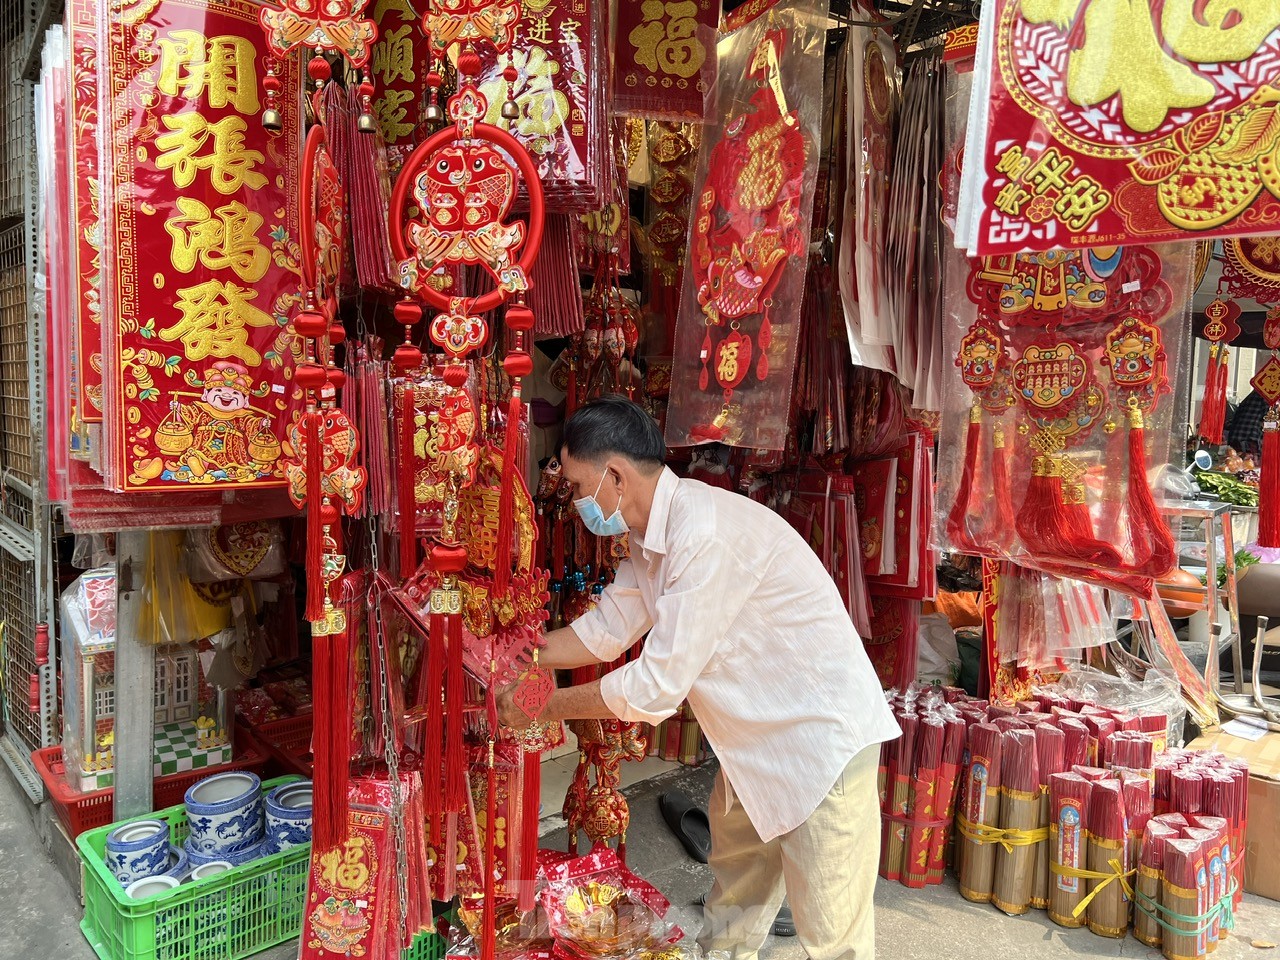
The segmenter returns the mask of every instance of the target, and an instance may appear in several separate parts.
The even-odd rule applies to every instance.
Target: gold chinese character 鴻
[[[262,279],[270,265],[270,250],[258,241],[258,232],[264,223],[263,216],[249,210],[240,201],[233,201],[212,211],[203,203],[191,197],[177,197],[179,215],[165,222],[165,228],[172,238],[171,261],[178,270],[189,274],[198,263],[211,270],[232,269],[242,281],[252,283]]]

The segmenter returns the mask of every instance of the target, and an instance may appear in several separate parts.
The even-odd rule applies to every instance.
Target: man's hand
[[[496,698],[499,720],[502,725],[518,733],[523,733],[532,724],[533,719],[517,706],[514,700],[514,693],[519,684],[513,683],[498,690],[496,694]]]

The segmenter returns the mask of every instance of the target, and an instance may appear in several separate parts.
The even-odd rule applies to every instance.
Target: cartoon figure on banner
[[[267,396],[265,387],[254,393],[248,371],[243,365],[230,361],[218,361],[206,371],[202,381],[189,374],[188,382],[204,387],[200,394],[180,392],[173,394],[168,415],[155,432],[155,444],[162,456],[134,462],[134,474],[193,483],[210,483],[223,480],[247,482],[279,474],[276,463],[281,454],[281,443],[271,430],[272,413],[253,406],[250,398]],[[184,405],[178,399],[181,395],[198,398]]]

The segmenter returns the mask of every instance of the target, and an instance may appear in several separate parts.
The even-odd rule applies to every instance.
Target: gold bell
[[[519,118],[520,112],[518,105],[511,100],[504,102],[500,112],[503,119],[510,120],[514,120]]]
[[[358,116],[357,127],[358,131],[366,134],[370,134],[376,131],[377,127],[374,116],[369,113],[363,112]]]
[[[282,118],[280,112],[274,108],[266,108],[262,114],[262,124],[265,129],[273,132],[282,130]]]
[[[443,116],[442,110],[437,103],[429,103],[424,110],[424,116],[427,121],[432,122],[437,122],[441,120]]]

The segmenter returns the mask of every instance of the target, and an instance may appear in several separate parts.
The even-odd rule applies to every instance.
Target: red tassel
[[[335,848],[345,840],[348,780],[350,715],[350,656],[346,634],[313,637],[313,692],[316,702],[312,740],[315,785],[313,838],[315,851],[324,852]]]
[[[1173,567],[1176,560],[1176,548],[1166,521],[1155,500],[1148,482],[1145,446],[1145,430],[1141,411],[1133,409],[1128,438],[1129,471],[1128,484],[1128,531],[1133,551],[1133,571],[1156,577],[1165,576]]]
[[[946,528],[948,537],[953,547],[967,554],[977,554],[980,550],[968,530],[968,517],[970,513],[972,490],[979,452],[981,429],[981,408],[975,404],[971,409],[966,437],[963,468],[955,493],[955,498],[948,516]]]
[[[442,818],[445,808],[443,798],[444,711],[446,644],[445,615],[432,612],[429,619],[429,635],[426,651],[426,672],[425,694],[427,698],[427,712],[423,766],[424,803],[431,820],[430,825],[433,848],[440,849]]]
[[[1033,555],[1056,557],[1060,538],[1054,536],[1060,525],[1054,515],[1056,505],[1061,501],[1061,487],[1060,478],[1047,476],[1051,461],[1049,457],[1038,456],[1033,459],[1031,476],[1028,481],[1025,496],[1016,520],[1017,533],[1023,544]]]
[[[449,614],[444,616],[447,633],[449,658],[446,682],[445,725],[446,752],[445,761],[445,809],[458,814],[467,808],[467,767],[464,737],[465,685],[461,615]]]
[[[496,796],[497,787],[495,765],[493,760],[491,743],[486,776],[485,847],[483,860],[485,872],[483,884],[484,903],[481,958],[485,960],[494,960],[496,953],[496,891],[495,822],[497,817]]]
[[[403,580],[409,578],[416,570],[416,548],[417,544],[415,475],[416,460],[414,450],[414,389],[407,379],[402,392],[397,485],[398,493],[400,552],[400,574]]]
[[[1224,343],[1212,346],[1206,380],[1199,434],[1209,444],[1221,444],[1223,440],[1223,430],[1226,407],[1226,392],[1228,377],[1228,352]]]
[[[539,844],[539,834],[541,790],[541,753],[527,750],[523,755],[520,866],[520,875],[518,879],[518,905],[521,912],[526,913],[534,909],[536,900],[537,855]]]
[[[511,575],[513,528],[513,499],[516,492],[515,479],[519,465],[519,449],[523,444],[522,420],[523,408],[519,380],[514,380],[508,411],[503,450],[503,471],[501,479],[493,590],[495,597],[505,597],[509,588]]]
[[[306,447],[305,463],[306,469],[307,537],[305,562],[307,591],[306,595],[305,618],[313,623],[324,617],[324,583],[322,575],[322,559],[324,551],[323,524],[321,510],[323,500],[322,473],[323,462],[320,435],[322,416],[318,411],[311,410],[305,413],[304,440]]]
[[[1278,414],[1273,409],[1264,425],[1262,444],[1262,457],[1259,508],[1259,530],[1257,542],[1262,547],[1280,547],[1280,425],[1275,418]]]
[[[1123,561],[1118,551],[1111,545],[1096,537],[1091,516],[1083,495],[1083,487],[1062,482],[1062,511],[1064,538],[1059,555],[1065,562],[1106,569],[1117,569],[1123,566]]]
[[[992,483],[993,501],[992,518],[993,516],[992,541],[999,550],[1006,551],[1012,543],[1015,526],[1010,481],[1010,461],[1012,452],[1006,443],[1003,427],[997,423],[993,431]]]

